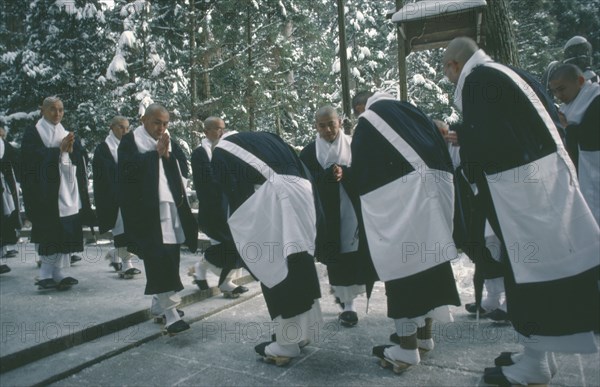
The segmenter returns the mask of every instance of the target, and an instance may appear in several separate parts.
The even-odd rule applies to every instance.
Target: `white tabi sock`
[[[417,349],[405,349],[398,345],[393,346],[389,347],[384,350],[384,355],[388,358],[393,360],[400,361],[413,365],[419,364],[420,360],[420,356]]]
[[[52,277],[56,283],[60,282],[65,276],[62,272],[61,268],[56,266],[53,267]]]
[[[344,311],[351,311],[356,312],[353,302],[355,300],[351,300],[349,301],[344,301]]]
[[[232,291],[237,287],[239,286],[232,282],[235,277],[236,279],[236,275],[238,271],[237,269],[231,269],[227,274],[224,279],[222,284],[219,285],[219,289],[224,292],[227,291]]]
[[[435,346],[434,341],[432,338],[428,339],[418,339],[417,337],[417,342],[418,348],[422,349],[423,350],[429,351],[433,350]]]
[[[239,285],[237,285],[230,280],[229,280],[220,285],[219,284],[219,289],[223,292],[232,291]]]
[[[506,308],[504,300],[504,280],[503,276],[498,278],[488,279],[484,282],[487,293],[487,296],[482,300],[481,304],[482,308],[489,312],[501,308],[504,303],[504,309]]]
[[[513,363],[518,363],[516,362],[520,361],[523,356],[523,353],[519,352],[518,353],[514,353],[510,356]]]
[[[179,320],[182,319],[177,311],[178,310],[174,307],[164,310],[164,314],[166,318],[165,328],[166,327],[167,327]]]
[[[177,293],[173,291],[168,292],[160,293],[153,295],[151,311],[152,315],[158,316],[162,314],[166,314],[167,310],[171,309],[175,310],[181,301],[181,297]]]
[[[201,260],[194,265],[195,272],[194,273],[194,278],[197,280],[206,280],[206,275],[208,266],[207,261],[202,258]]]
[[[523,385],[527,385],[531,383],[546,384],[550,381],[552,377],[549,366],[546,352],[538,351],[525,347],[525,350],[520,360],[516,363],[510,366],[503,366],[502,371],[504,375],[511,383]]]
[[[265,354],[273,356],[296,357],[300,355],[300,348],[298,344],[281,344],[274,342],[265,347]]]
[[[134,268],[134,266],[132,262],[131,258],[123,260],[123,265],[122,270],[123,272],[129,269]]]
[[[118,256],[117,251],[119,251],[115,248],[116,249],[112,249],[105,255],[105,259],[110,261],[112,263],[121,263],[121,258]]]
[[[162,314],[163,310],[159,302],[158,297],[157,295],[153,295],[152,300],[150,311],[153,316],[159,316]]]
[[[128,269],[133,268],[132,257],[133,259],[134,255],[128,252],[126,247],[119,247],[116,251],[115,256],[118,261],[114,261],[117,262],[122,262],[123,266],[122,270],[125,271]]]
[[[52,278],[53,277],[53,273],[54,265],[47,263],[42,262],[41,265],[39,278],[40,280]]]
[[[557,373],[558,367],[555,357],[554,353],[552,352],[547,352],[547,357],[549,368],[551,373],[551,377],[555,377],[553,376]]]

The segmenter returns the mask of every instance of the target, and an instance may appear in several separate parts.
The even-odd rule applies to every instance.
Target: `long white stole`
[[[78,188],[77,174],[77,166],[72,163],[68,152],[60,152],[59,169],[60,180],[58,197],[59,217],[65,217],[70,216],[78,213],[80,208],[82,207]],[[42,118],[36,123],[36,128],[44,144],[48,148],[59,148],[62,140],[69,134],[61,124],[54,125]]]
[[[115,163],[118,164],[118,148],[120,141],[114,134],[115,133],[111,130],[105,140],[105,142],[107,145],[110,153]],[[124,224],[123,222],[120,207],[118,210],[117,217],[112,232],[113,236],[120,235],[124,233]],[[109,184],[116,184],[116,182],[109,182]]]
[[[160,156],[158,165],[159,171],[158,191],[159,197],[159,207],[162,235],[164,244],[180,244],[185,241],[185,237],[182,224],[181,224],[174,199],[169,187],[164,168],[163,160]],[[156,151],[158,141],[151,137],[142,124],[134,130],[134,135],[135,141],[140,153],[145,153],[151,151]],[[169,151],[171,150],[169,142]]]
[[[335,140],[331,143],[321,138],[318,134],[315,142],[316,148],[316,159],[324,170],[334,164],[346,166],[350,166],[352,161],[351,148],[351,144],[352,138],[341,131],[340,131]],[[356,215],[350,199],[342,184],[339,185],[340,199],[340,252],[343,253],[358,251],[357,237],[358,223]]]

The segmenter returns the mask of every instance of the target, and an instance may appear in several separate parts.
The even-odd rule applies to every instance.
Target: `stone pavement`
[[[192,329],[173,337],[162,336],[160,325],[153,322],[149,313],[150,297],[143,295],[144,275],[132,280],[120,280],[103,258],[111,244],[87,245],[83,261],[71,268],[71,274],[81,282],[70,291],[37,291],[32,279],[37,273],[33,244],[19,244],[20,256],[1,260],[13,269],[0,277],[0,386],[56,385],[60,386],[171,385],[368,385],[443,386],[483,386],[482,372],[501,351],[515,351],[521,349],[518,340],[510,326],[496,324],[486,320],[476,321],[460,307],[452,307],[455,322],[434,325],[435,349],[423,359],[421,364],[400,375],[379,367],[371,352],[373,346],[387,343],[394,324],[386,316],[386,299],[383,284],[377,282],[366,313],[366,297],[358,298],[359,324],[353,328],[342,328],[337,322],[338,308],[329,292],[325,268],[318,264],[322,288],[321,306],[325,323],[323,327],[315,327],[313,342],[303,349],[302,355],[283,368],[267,364],[254,353],[254,345],[270,339],[271,325],[259,284],[246,275],[241,279],[251,290],[237,300],[225,300],[216,288],[200,292],[186,275],[187,269],[199,258],[199,254],[182,253],[181,274],[184,284],[182,309]],[[599,386],[599,354],[569,356],[558,354],[559,370],[551,386]],[[452,263],[463,302],[472,302],[472,265],[463,257]],[[210,285],[216,285],[217,278],[213,275],[208,278]]]

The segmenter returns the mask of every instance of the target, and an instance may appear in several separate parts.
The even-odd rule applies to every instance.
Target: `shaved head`
[[[464,66],[468,61],[479,49],[478,45],[471,38],[465,37],[459,37],[452,40],[447,47],[443,57],[443,70],[445,75],[452,83],[457,84],[461,73]]]
[[[112,118],[110,125],[111,130],[118,139],[120,140],[124,134],[126,134],[129,130],[129,122],[127,118],[126,117],[117,115]]]
[[[324,106],[317,110],[315,114],[315,119],[318,121],[320,117],[329,116],[333,116],[337,117],[338,116],[337,109],[330,105],[326,105],[328,106]]]
[[[61,102],[62,104],[62,100],[57,96],[49,96],[44,99],[42,104],[42,108],[48,108],[58,102]]]
[[[117,115],[112,118],[110,123],[110,127],[112,127],[124,121],[128,121],[128,119],[126,117]]]
[[[459,37],[452,40],[447,47],[443,57],[444,62],[451,60],[455,61],[463,65],[470,59],[473,54],[479,50],[479,48],[476,42],[470,38],[466,37]]]
[[[162,114],[167,113],[168,115],[168,111],[163,105],[156,103],[151,103],[146,109],[144,113],[144,116],[151,116],[157,113],[161,113]]]
[[[204,131],[210,130],[218,126],[223,122],[224,122],[220,117],[214,116],[210,116],[204,120]]]
[[[336,109],[333,106],[327,105],[322,107],[316,112],[315,117],[316,128],[318,133],[320,137],[330,143],[334,141],[338,136],[342,122],[340,117],[339,117]]]

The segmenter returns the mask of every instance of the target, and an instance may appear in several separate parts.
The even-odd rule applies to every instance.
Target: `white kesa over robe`
[[[360,117],[369,121],[394,148],[414,167],[414,171],[361,196],[361,209],[370,252],[377,273],[382,281],[389,281],[407,277],[426,270],[456,257],[457,253],[452,237],[452,232],[454,205],[454,190],[452,173],[428,167],[419,155],[388,123],[372,110],[366,110]]]
[[[572,276],[581,273],[598,265],[600,254],[600,230],[581,193],[575,169],[563,145],[555,125],[544,106],[537,96],[515,72],[507,67],[494,63],[483,64],[502,72],[513,80],[522,90],[545,123],[557,146],[556,152],[528,164],[487,176],[491,194],[515,277],[517,283],[539,282],[555,280]]]
[[[311,182],[298,176],[280,175],[274,172],[268,165],[248,151],[229,141],[220,141],[216,147],[226,151],[250,165],[264,176],[266,180],[229,218],[228,222],[239,253],[251,272],[267,287],[271,288],[285,279],[288,274],[286,256],[305,251],[313,256],[316,236],[316,215]]]

